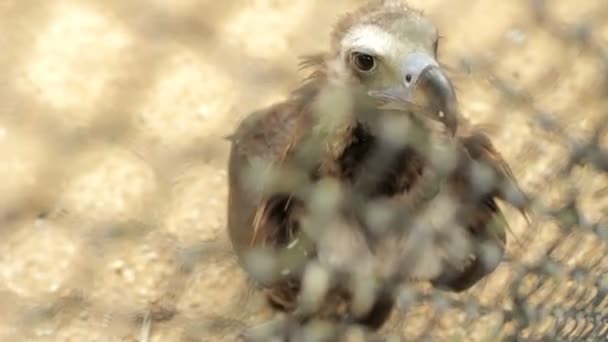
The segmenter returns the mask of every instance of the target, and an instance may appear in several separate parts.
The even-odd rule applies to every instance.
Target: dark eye
[[[376,63],[374,57],[367,54],[356,52],[352,54],[352,59],[355,66],[361,71],[368,72],[372,70],[375,67]]]

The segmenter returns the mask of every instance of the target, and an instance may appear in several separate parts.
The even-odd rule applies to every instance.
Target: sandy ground
[[[301,76],[296,73],[297,55],[325,50],[331,25],[339,14],[362,2],[351,0],[148,0],[71,0],[33,1],[0,0],[0,266],[0,341],[136,341],[146,313],[152,316],[150,341],[233,340],[236,330],[270,316],[259,296],[246,292],[245,277],[235,265],[225,235],[227,141],[222,140],[248,112],[282,98]],[[539,107],[555,113],[563,127],[573,135],[584,136],[601,120],[600,64],[588,50],[536,27],[526,1],[472,0],[421,0],[410,2],[433,18],[444,36],[440,48],[441,61],[452,67],[464,113],[476,122],[497,124],[495,141],[527,190],[558,199],[567,188],[554,172],[565,160],[566,145],[562,137],[541,133],[529,108],[506,105],[504,97],[492,87],[486,73],[464,73],[459,67],[463,62],[481,58],[491,62],[493,73],[515,89],[531,95]],[[603,0],[553,0],[550,13],[564,23],[594,22],[593,38],[604,43],[608,38],[608,7]],[[566,180],[581,190],[584,207],[591,220],[601,218],[606,207],[597,193],[607,186],[603,176],[585,169]],[[513,244],[510,253],[532,259],[546,252],[542,247],[556,235],[554,225],[539,226],[524,245]],[[475,295],[490,301],[506,290],[501,269]],[[592,238],[580,247],[580,256],[564,261],[569,264],[585,263],[606,248]],[[524,222],[514,213],[508,213],[516,235],[524,236]],[[398,335],[404,328],[396,323],[386,329]]]

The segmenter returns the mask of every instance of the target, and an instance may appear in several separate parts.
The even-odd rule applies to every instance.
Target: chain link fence
[[[284,98],[302,76],[297,70],[297,56],[327,50],[330,30],[338,15],[361,5],[364,1],[277,0],[225,1],[184,0],[120,1],[59,0],[38,2],[0,0],[0,101],[0,341],[234,341],[245,335],[263,340],[287,331],[303,340],[333,340],[334,326],[315,321],[302,326],[270,308],[262,292],[255,289],[238,264],[226,234],[228,136],[248,112]],[[354,325],[340,324],[341,341],[421,341],[426,340],[487,341],[502,340],[601,341],[608,335],[608,270],[606,209],[608,154],[605,145],[608,50],[608,4],[604,1],[549,1],[435,0],[410,2],[436,22],[442,35],[438,56],[455,83],[464,116],[490,129],[492,141],[512,168],[524,191],[531,196],[529,224],[515,209],[503,208],[510,227],[506,254],[499,267],[471,289],[461,293],[436,290],[424,284],[405,283],[395,289],[397,306],[379,332],[370,333]]]

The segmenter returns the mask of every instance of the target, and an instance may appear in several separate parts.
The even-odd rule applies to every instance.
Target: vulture
[[[466,122],[460,113],[454,85],[437,59],[439,37],[437,28],[426,16],[399,0],[375,0],[340,18],[333,29],[328,52],[302,57],[301,68],[310,72],[285,100],[252,112],[240,122],[229,138],[231,146],[228,164],[228,199],[227,228],[232,247],[242,266],[265,294],[273,307],[306,319],[313,318],[346,320],[375,329],[381,327],[393,310],[397,286],[408,281],[424,281],[443,291],[461,292],[468,289],[495,270],[505,254],[508,225],[498,204],[501,200],[524,213],[528,200],[520,188],[509,167],[483,130]]]

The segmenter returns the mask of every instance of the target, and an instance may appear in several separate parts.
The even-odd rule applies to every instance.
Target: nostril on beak
[[[405,77],[405,80],[406,84],[412,83],[410,82],[413,80],[413,76],[411,74],[407,74]]]

